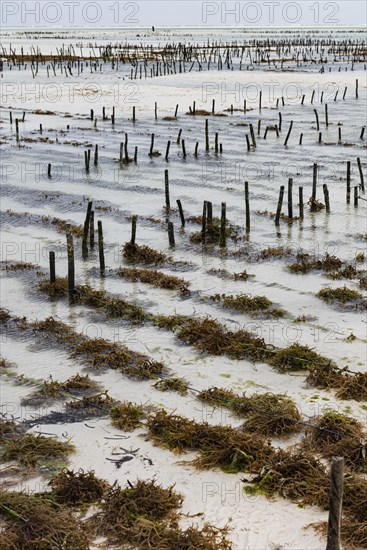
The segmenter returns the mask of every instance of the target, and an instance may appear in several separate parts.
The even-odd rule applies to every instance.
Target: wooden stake
[[[67,233],[67,245],[68,267],[68,285],[69,297],[72,298],[74,294],[75,288],[75,271],[74,254],[74,250],[73,237],[71,233]]]
[[[202,224],[202,243],[204,244],[206,240],[206,228],[207,210],[207,201],[204,201],[203,204]]]
[[[185,159],[187,155],[186,152],[185,141],[186,140],[182,139],[182,150],[183,158]]]
[[[172,141],[168,140],[166,149],[165,160],[168,161],[169,153],[171,142]]]
[[[248,153],[251,149],[250,142],[248,134],[246,134],[247,149]]]
[[[329,192],[328,189],[327,184],[323,184],[323,188],[324,196],[326,211],[328,214],[330,211]]]
[[[125,137],[124,150],[125,158],[125,162],[129,162],[129,154],[127,148],[127,146],[129,139],[128,135],[125,132]]]
[[[287,145],[292,129],[293,125],[293,121],[291,121],[290,124],[289,129],[287,134],[286,139],[284,143],[284,146],[288,146]]]
[[[314,109],[314,111],[316,119],[317,130],[318,132],[320,128],[319,125],[319,120],[318,113],[316,109]]]
[[[293,179],[291,178],[289,178],[288,183],[288,218],[292,220],[293,218]]]
[[[165,171],[165,196],[166,208],[169,209],[170,209],[170,203],[169,184],[169,173],[167,168]]]
[[[88,154],[89,151],[85,151],[84,153],[85,163],[85,167],[86,173],[89,173],[89,162],[90,156]]]
[[[50,284],[55,283],[56,279],[55,260],[55,253],[54,251],[50,251],[49,253],[49,257],[50,275]]]
[[[354,186],[354,206],[357,207],[358,205],[359,192],[359,188],[358,186]]]
[[[341,550],[340,537],[342,505],[343,494],[344,472],[344,458],[340,457],[332,457],[330,484],[329,516],[328,521],[328,526],[327,545],[326,550]]]
[[[349,160],[347,163],[347,188],[346,201],[348,205],[350,202],[351,184],[351,163]]]
[[[208,119],[206,119],[205,122],[205,136],[206,150],[208,153],[209,149],[209,126]]]
[[[136,238],[137,218],[137,215],[133,215],[132,217],[132,221],[131,238],[130,243],[135,246]]]
[[[136,109],[134,105],[133,108],[133,119],[132,117],[133,122],[136,122]]]
[[[301,185],[299,188],[299,215],[300,219],[303,219],[304,217],[304,211],[303,194],[303,188]]]
[[[226,203],[222,201],[221,206],[221,216],[220,237],[220,246],[225,248],[226,244]]]
[[[90,217],[92,209],[92,201],[89,201],[88,204],[86,216],[84,224],[83,232],[82,247],[82,251],[83,257],[87,256],[88,252],[87,242],[88,238],[88,234],[90,226]]]
[[[281,132],[282,122],[282,115],[279,111],[278,115],[279,117],[279,121],[278,128],[279,132]]]
[[[150,151],[149,155],[151,156],[153,155],[154,141],[154,133],[152,133],[151,136],[151,140]]]
[[[174,227],[172,222],[170,221],[169,220],[167,224],[168,230],[169,246],[171,247],[175,247],[175,246]]]
[[[314,201],[316,200],[317,188],[317,172],[318,168],[317,163],[314,163],[313,166],[313,173],[312,192],[312,200]]]
[[[212,203],[211,201],[207,201],[207,223],[208,227],[211,227],[213,223],[213,210]]]
[[[90,214],[90,248],[93,249],[94,249],[95,241],[95,232],[94,217],[95,215],[93,209]]]
[[[249,126],[250,130],[251,138],[253,147],[256,148],[256,140],[254,131],[253,126],[250,122],[250,124]]]
[[[99,256],[100,270],[102,274],[105,270],[105,264],[104,249],[103,232],[102,225],[102,221],[98,220],[97,224],[98,230],[98,238]]]
[[[285,187],[281,185],[279,195],[277,208],[275,220],[275,225],[279,226],[281,212],[284,194]]]
[[[178,206],[181,221],[181,225],[183,229],[185,226],[185,219],[183,210],[181,200],[179,199],[177,199],[176,202]]]
[[[249,233],[250,233],[250,213],[249,194],[249,186],[248,181],[245,181],[245,203],[246,223],[246,232]]]
[[[361,183],[360,184],[361,190],[363,191],[365,190],[364,183],[364,178],[361,163],[361,161],[359,157],[357,159],[358,170],[359,169]]]
[[[329,105],[325,104],[325,123],[327,128],[329,124],[328,121],[328,106]]]
[[[356,98],[358,98],[358,86],[359,82],[358,84],[358,79],[356,79]]]
[[[95,145],[94,158],[94,166],[98,166],[98,144]]]

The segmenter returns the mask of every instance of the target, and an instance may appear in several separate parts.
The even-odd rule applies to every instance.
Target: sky
[[[280,0],[211,1],[193,0],[136,0],[132,1],[116,0],[0,0],[0,28],[13,27],[32,27],[49,29],[55,27],[71,28],[88,27],[96,29],[103,27],[125,28],[140,27],[200,26],[204,27],[237,26],[246,27],[263,26],[269,27],[330,26],[367,26],[367,2],[363,0],[300,0],[296,1]]]

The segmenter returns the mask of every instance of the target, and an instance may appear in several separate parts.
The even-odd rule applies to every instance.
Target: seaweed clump
[[[106,292],[102,290],[96,290],[88,285],[79,285],[75,287],[74,302],[79,302],[87,306],[103,310],[106,315],[113,318],[118,318],[129,321],[136,324],[144,322],[147,318],[147,316],[143,309],[120,298],[108,296]],[[42,281],[39,286],[39,290],[47,294],[52,298],[62,298],[68,296],[68,285],[66,279],[57,278],[53,284],[46,280]]]
[[[137,480],[134,486],[129,482],[129,487],[124,489],[119,486],[111,488],[102,503],[101,510],[90,520],[96,533],[105,535],[110,544],[121,544],[122,539],[129,545],[142,550],[152,550],[156,548],[174,548],[178,550],[186,550],[190,548],[210,550],[230,550],[231,545],[225,538],[225,530],[220,530],[206,524],[201,531],[194,527],[190,527],[183,531],[178,524],[178,510],[182,504],[182,496],[175,491],[173,486],[165,488],[153,481]]]
[[[41,321],[37,321],[31,325],[35,332],[43,335],[47,335],[48,339],[64,346],[69,350],[71,356],[83,360],[89,365],[95,368],[100,368],[107,367],[119,371],[132,378],[140,380],[153,378],[164,373],[164,364],[152,360],[146,356],[135,352],[116,342],[111,342],[102,338],[88,338],[84,335],[78,333],[66,324],[56,320],[51,317]]]
[[[10,437],[11,438],[17,431],[17,425],[14,421],[1,419],[0,417],[0,441],[2,441]]]
[[[65,297],[68,293],[68,281],[67,277],[57,277],[55,282],[51,283],[49,280],[44,280],[39,283],[39,290],[47,295],[51,298],[60,298]]]
[[[249,358],[255,360],[261,360],[267,355],[267,351],[265,342],[262,338],[258,338],[254,336],[249,332],[243,329],[236,331],[230,331],[221,325],[218,321],[207,318],[203,319],[194,319],[190,318],[178,329],[177,338],[187,344],[192,345],[200,351],[209,353],[213,355],[225,355],[233,359]]]
[[[284,498],[294,501],[302,505],[317,505],[326,510],[329,500],[329,479],[324,466],[321,461],[308,454],[298,451],[291,452],[283,450],[280,450],[270,458],[268,462],[251,482],[251,485],[245,486],[244,491],[248,494],[264,494],[268,496],[272,496],[278,493]]]
[[[189,292],[188,287],[189,283],[183,279],[175,276],[165,274],[159,271],[146,269],[130,268],[120,268],[117,272],[118,276],[135,282],[139,281],[159,288],[171,290],[179,290],[187,293]]]
[[[147,264],[160,265],[164,263],[168,260],[168,256],[145,245],[139,245],[128,242],[123,246],[123,255],[125,260],[129,263],[138,263]]]
[[[241,272],[232,274],[235,281],[247,281],[249,278],[255,276],[253,275],[248,274],[246,270],[244,270]]]
[[[296,257],[296,262],[287,266],[289,270],[294,273],[307,273],[313,270],[322,270],[328,272],[339,270],[343,265],[343,261],[337,257],[332,255],[326,254],[324,258],[320,259],[316,259],[316,258],[307,253],[298,253]]]
[[[40,269],[40,265],[35,265],[31,263],[24,262],[20,262],[8,261],[4,260],[6,261],[1,261],[1,264],[4,265],[6,271],[18,271],[31,270],[35,270]]]
[[[165,392],[166,391],[174,391],[182,395],[187,395],[188,391],[188,382],[182,378],[175,377],[171,378],[168,378],[160,380],[153,385],[157,390]]]
[[[279,436],[300,431],[301,427],[301,416],[293,400],[285,395],[267,393],[263,394],[254,394],[248,398],[248,404],[249,410],[246,416],[246,421],[243,427],[244,430],[252,433],[256,432],[268,436]]]
[[[115,404],[116,402],[108,395],[108,391],[106,391],[101,393],[89,396],[85,396],[81,399],[69,401],[65,406],[69,409],[79,411],[83,414],[91,414],[96,415],[100,414],[102,415],[108,413]]]
[[[204,469],[219,467],[225,471],[234,473],[241,471],[253,471],[265,464],[274,451],[272,447],[263,436],[256,434],[249,434],[230,426],[218,425],[210,425],[206,423],[198,423],[174,414],[168,414],[164,411],[159,411],[148,418],[147,426],[150,436],[155,442],[176,452],[195,450],[199,451],[199,456],[192,462],[196,467]]]
[[[286,395],[269,393],[259,394],[254,394],[250,396],[236,394],[230,390],[212,387],[200,393],[198,397],[202,401],[216,405],[223,405],[236,415],[245,418],[245,422],[242,427],[244,431],[252,433],[258,433],[267,436],[278,436],[296,432],[301,429],[301,416],[293,400]]]
[[[317,297],[324,301],[328,303],[337,303],[345,305],[353,308],[354,309],[367,310],[367,300],[364,300],[362,294],[357,291],[348,288],[344,286],[334,289],[330,288],[326,288],[322,289],[317,293]]]
[[[331,360],[320,355],[312,349],[307,346],[296,343],[284,348],[279,349],[270,356],[269,363],[281,372],[291,372],[310,369],[315,365],[327,366],[331,364]]]
[[[112,416],[112,424],[122,430],[129,432],[134,430],[142,425],[142,420],[145,418],[146,414],[142,406],[125,401],[111,408],[110,413],[111,418]]]
[[[0,516],[3,522],[1,536],[1,547],[5,550],[48,550],[52,548],[67,548],[71,550],[90,550],[90,534],[85,524],[74,516],[70,510],[56,503],[46,495],[1,491],[0,496]]]
[[[240,312],[244,312],[252,316],[258,316],[262,314],[268,317],[278,318],[285,316],[285,311],[280,308],[274,308],[272,303],[266,296],[251,296],[247,294],[241,294],[236,296],[230,295],[231,296],[221,295],[223,296],[216,295],[211,297],[211,298],[222,302],[223,307]]]
[[[281,246],[277,246],[279,247],[269,247],[265,249],[261,250],[257,257],[258,259],[265,260],[275,258],[280,258],[285,257],[291,254],[291,249],[287,247]]]
[[[357,401],[363,401],[367,400],[367,372],[353,373],[349,372],[347,367],[342,369],[333,364],[325,365],[319,365],[315,364],[310,367],[310,371],[305,381],[310,385],[322,389],[335,389],[336,396],[340,399],[353,399]]]
[[[147,319],[147,315],[143,309],[120,298],[112,297],[108,296],[104,290],[96,290],[88,285],[80,285],[76,288],[78,300],[84,304],[97,309],[102,309],[109,317],[123,319],[138,324],[143,322]]]
[[[74,446],[67,442],[59,441],[53,437],[48,437],[41,435],[30,434],[19,435],[5,441],[2,441],[3,451],[0,458],[1,462],[5,462],[15,460],[28,467],[32,467],[56,460],[63,460],[74,451]]]
[[[323,415],[315,418],[314,423],[321,429],[307,428],[305,437],[302,441],[302,447],[314,453],[319,453],[325,458],[330,458],[334,456],[343,456],[348,467],[356,470],[367,471],[367,460],[363,448],[363,441],[367,439],[361,423],[354,419],[346,415],[333,411],[328,411]]]
[[[90,378],[89,375],[82,375],[76,374],[64,382],[56,381],[50,375],[49,379],[44,381],[42,386],[39,391],[37,391],[28,397],[22,399],[22,404],[41,402],[46,399],[61,399],[65,394],[80,395],[96,390],[99,386],[99,384]]]
[[[107,491],[109,487],[109,483],[96,477],[94,471],[85,472],[82,468],[75,472],[73,470],[63,469],[58,475],[52,478],[48,485],[51,487],[52,491],[51,495],[58,504],[75,505],[90,504],[99,501]]]

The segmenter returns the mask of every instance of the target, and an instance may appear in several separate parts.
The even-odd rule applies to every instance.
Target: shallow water
[[[327,63],[324,74],[319,74],[320,65],[290,66],[292,73],[255,67],[251,70],[196,71],[130,82],[130,66],[114,72],[108,62],[100,73],[85,72],[67,79],[60,73],[49,78],[43,64],[33,80],[28,66],[26,71],[4,65],[0,136],[2,161],[1,192],[3,219],[1,260],[37,263],[47,275],[49,250],[55,250],[57,275],[65,277],[67,268],[66,237],[44,221],[41,216],[57,217],[78,225],[83,224],[88,201],[93,199],[96,219],[103,221],[107,277],[100,278],[96,248],[83,261],[80,240],[75,238],[77,284],[86,283],[137,303],[152,313],[215,317],[232,329],[245,327],[275,346],[285,347],[297,340],[356,372],[366,369],[366,316],[363,312],[345,310],[323,303],[315,295],[321,288],[347,286],[363,293],[356,281],[332,280],[319,272],[296,276],[286,268],[298,250],[322,259],[327,252],[353,264],[357,253],[365,251],[367,225],[365,194],[360,190],[358,208],[353,205],[353,187],[360,185],[357,157],[361,159],[366,182],[366,137],[360,138],[362,126],[366,124],[366,71],[363,63]],[[13,314],[35,320],[52,316],[67,323],[88,336],[108,338],[165,363],[173,376],[184,376],[197,391],[214,385],[238,391],[288,393],[308,420],[330,407],[366,420],[366,410],[360,402],[336,400],[334,393],[306,387],[303,374],[283,375],[266,365],[198,354],[193,348],[179,344],[174,335],[150,326],[135,327],[106,319],[87,307],[51,301],[38,293],[35,274],[2,271],[2,304]],[[46,431],[72,433],[77,450],[72,466],[91,467],[110,480],[156,475],[164,484],[175,480],[193,514],[204,511],[206,520],[222,525],[232,516],[232,538],[238,550],[281,544],[283,548],[325,546],[311,529],[306,532],[301,527],[325,517],[317,509],[300,510],[285,501],[247,500],[219,502],[220,493],[204,503],[201,491],[203,482],[237,484],[240,478],[216,472],[197,473],[191,467],[177,464],[174,456],[131,434],[129,442],[154,458],[153,469],[140,459],[119,472],[105,460],[113,446],[102,438],[111,427],[106,419],[96,419],[93,430],[82,424],[38,426]],[[137,242],[161,250],[182,264],[168,264],[161,270],[189,281],[192,297],[183,300],[175,291],[157,289],[115,277],[112,271],[124,263],[120,247],[130,239],[131,215],[138,214]],[[185,397],[156,391],[150,382],[129,381],[116,371],[90,373],[115,399],[156,404],[196,420],[239,425],[239,420],[220,408],[203,407],[193,392]],[[62,351],[29,340],[7,339],[3,341],[2,352],[17,372],[40,382],[50,376],[61,381],[85,368]],[[169,169],[171,207],[180,199],[186,216],[201,216],[204,200],[212,201],[215,216],[220,216],[220,204],[226,201],[228,222],[240,228],[239,242],[227,241],[227,254],[220,253],[219,248],[190,243],[189,236],[201,226],[190,222],[183,231],[176,208],[168,215],[164,207],[164,170]],[[288,313],[280,320],[257,319],[222,309],[206,298],[214,294],[239,294],[264,295]],[[37,37],[37,46],[45,53],[81,41],[87,53],[89,40],[102,45],[123,40],[116,32],[104,30],[91,36],[84,29],[56,38],[52,33]],[[298,186],[304,187],[305,220],[294,219],[291,225],[282,219],[278,229],[269,213],[275,212],[281,184],[287,186],[289,176],[294,179],[293,214],[298,216]],[[15,411],[22,420],[29,412],[20,403],[34,386],[16,385],[10,376],[1,382],[3,412]],[[204,31],[159,31],[153,43],[188,41],[203,43],[218,36],[217,29]],[[317,198],[323,202],[323,183],[329,187],[331,212],[310,213],[307,203],[312,191],[312,163],[318,163]],[[234,254],[242,248],[253,253],[281,245],[292,249],[293,257],[261,261]],[[211,109],[212,98],[216,100],[216,112],[224,112],[224,117],[209,117],[210,151],[205,153],[204,131],[205,117],[185,115],[195,100],[197,109]],[[3,47],[30,48],[30,36],[7,30]],[[232,274],[245,270],[255,276],[242,283],[209,274],[209,269],[223,269]],[[121,165],[118,161],[120,146],[127,133],[130,157],[138,146],[138,162]],[[244,181],[250,182],[251,234],[245,239]],[[223,34],[223,41],[269,38],[264,30],[248,35],[238,30]],[[126,43],[152,43],[151,33],[139,36],[131,29],[123,39]],[[176,246],[169,249],[166,227],[167,216],[174,222]],[[254,126],[258,146],[247,153],[246,140],[250,123]],[[352,203],[346,204],[347,160],[351,162]],[[14,120],[25,112],[25,122],[20,124],[20,141],[15,137],[15,123],[9,124],[9,110]],[[273,130],[263,139],[266,126],[279,124],[279,111],[283,119],[279,139]],[[101,96],[96,103],[85,91],[87,85],[97,85]],[[92,164],[89,175],[84,170],[84,151],[91,148]],[[186,159],[176,141],[180,128],[187,148]],[[116,107],[116,123],[101,120],[103,105],[109,117]],[[151,133],[161,156],[149,157]],[[322,144],[318,143],[314,109],[319,112]],[[333,35],[336,39],[356,38],[345,29]],[[215,155],[214,139],[216,131],[224,153]],[[99,144],[99,166],[93,167],[94,145]],[[301,323],[293,322],[301,315],[311,315],[315,319]],[[97,129],[88,117],[92,107],[98,120]],[[289,538],[289,517],[294,514],[294,534]],[[163,121],[163,116],[172,116],[179,103],[178,119]],[[291,121],[294,125],[287,146],[283,145]],[[167,141],[171,140],[169,161],[164,160]],[[241,519],[245,514],[251,527],[249,534]],[[195,142],[199,141],[199,157],[193,156]],[[329,126],[325,125],[325,102],[328,106]],[[355,97],[355,80],[359,80],[359,98]],[[136,106],[137,122],[132,122],[132,107]],[[52,163],[52,178],[47,177],[47,164]],[[281,31],[269,39],[289,37]],[[158,120],[154,119],[154,102],[158,103]],[[38,109],[56,113],[45,115],[34,113]],[[240,110],[231,115],[227,110],[232,105]],[[282,212],[287,214],[286,189]],[[342,141],[338,143],[338,127],[342,128]],[[316,35],[327,39],[330,31]],[[263,91],[261,111],[258,91]],[[352,334],[357,338],[349,343],[346,338]],[[358,269],[366,269],[366,262],[357,265]],[[249,110],[243,113],[244,98]],[[114,93],[118,83],[120,96]],[[50,83],[58,85],[51,92]]]

